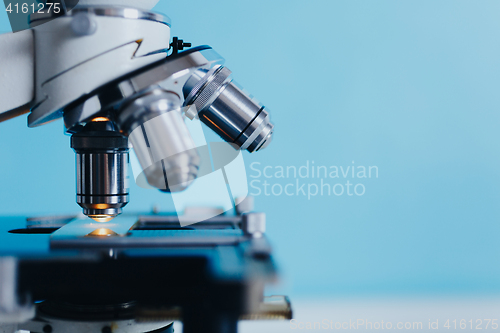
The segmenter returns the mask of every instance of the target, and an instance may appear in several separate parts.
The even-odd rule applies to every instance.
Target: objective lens
[[[225,140],[251,152],[255,152],[268,146],[271,141],[274,125],[270,123],[270,116],[263,106],[239,88],[232,80],[231,71],[220,65],[209,70],[197,70],[186,83],[183,89],[185,100],[185,106],[196,107],[200,120],[217,133]]]
[[[113,123],[104,119],[88,123],[81,132],[73,135],[71,139],[71,146],[76,152],[77,186],[77,202],[83,209],[83,213],[99,222],[106,222],[120,214],[123,208],[128,202],[128,140],[115,129]]]
[[[196,179],[200,163],[200,159],[193,140],[185,124],[180,111],[181,101],[177,94],[157,89],[137,98],[123,108],[118,115],[117,122],[123,132],[129,135],[129,139],[135,151],[147,182],[152,186],[167,192],[176,192],[184,190]]]

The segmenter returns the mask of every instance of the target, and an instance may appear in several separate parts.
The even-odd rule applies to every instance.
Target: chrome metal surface
[[[91,217],[104,219],[117,216],[122,212],[122,208],[128,203],[128,146],[127,139],[113,129],[109,122],[101,122],[99,123],[89,123],[81,133],[76,134],[72,137],[71,144],[76,153],[77,193],[77,202],[83,209],[84,214]]]
[[[86,171],[86,173],[79,174],[77,185],[77,193],[85,193],[92,196],[99,195],[117,195],[126,193],[126,181],[128,152],[118,152],[116,153],[85,153],[77,154],[77,163],[79,172]],[[106,179],[106,182],[102,182],[101,179]]]
[[[117,118],[117,123],[123,133],[129,134],[129,139],[137,155],[147,182],[152,186],[168,192],[177,192],[186,189],[197,177],[200,161],[194,142],[182,118],[180,109],[181,101],[178,95],[161,89],[157,89],[137,98],[120,111]]]
[[[257,151],[266,147],[271,142],[274,126],[270,121],[270,115],[261,104],[249,96],[232,81],[230,69],[220,66],[210,70],[202,69],[193,74],[184,87],[185,106],[196,109],[201,120],[225,140],[251,152]]]
[[[83,209],[83,213],[88,216],[114,216],[119,215],[122,211],[122,207],[128,203],[128,185],[125,180],[128,170],[128,153],[101,154],[97,153],[87,153],[77,154],[77,202]]]
[[[239,215],[250,212],[254,210],[254,197],[249,195],[250,196],[242,197],[237,197],[235,201],[236,207],[235,205],[236,211]]]
[[[171,27],[171,20],[168,16],[161,14],[153,12],[143,10],[135,8],[111,7],[78,6],[72,10],[67,14],[74,15],[80,13],[89,13],[93,14],[97,16],[103,16],[124,18],[129,19],[136,19],[149,20],[165,24]]]
[[[265,233],[266,229],[266,213],[247,213],[242,215],[242,230],[248,235],[252,235],[252,237],[259,238]]]
[[[171,20],[168,16],[135,8],[118,7],[114,6],[113,7],[97,6],[77,6],[65,14],[64,16],[74,16],[80,13],[85,13],[100,16],[115,17],[119,18],[149,20],[165,24],[171,27]],[[60,15],[54,14],[54,10],[47,13],[35,13],[30,15],[29,19],[30,25],[36,25],[42,23],[41,21],[45,21]]]

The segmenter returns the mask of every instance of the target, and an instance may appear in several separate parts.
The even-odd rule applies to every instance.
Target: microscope
[[[0,332],[23,330],[31,332],[173,332],[173,320],[183,320],[183,332],[237,332],[238,321],[244,319],[291,319],[291,308],[288,299],[282,296],[264,297],[264,287],[277,279],[270,246],[265,236],[265,214],[254,212],[249,198],[235,202],[234,214],[221,213],[205,219],[193,218],[191,223],[180,223],[177,214],[128,214],[124,208],[129,201],[129,155],[132,149],[139,163],[134,181],[167,193],[177,193],[187,190],[199,177],[200,165],[207,155],[194,141],[185,122],[196,120],[206,125],[237,151],[257,152],[270,145],[274,128],[267,109],[236,84],[222,58],[209,46],[193,47],[177,37],[170,38],[171,19],[151,11],[157,0],[71,1],[18,3],[5,6],[10,11],[27,8],[29,28],[0,36],[0,121],[28,114],[28,127],[35,127],[62,118],[76,156],[76,201],[83,213],[71,216],[0,218],[0,236],[8,241],[0,242]]]

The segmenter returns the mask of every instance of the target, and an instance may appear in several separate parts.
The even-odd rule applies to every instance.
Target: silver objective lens
[[[183,89],[185,104],[189,108],[186,114],[192,118],[194,106],[201,121],[221,136],[224,140],[250,152],[255,152],[268,146],[271,141],[274,125],[270,123],[270,118],[269,114],[262,105],[253,99],[235,85],[231,77],[231,71],[225,67],[220,66],[207,70],[197,70],[186,83]]]
[[[167,192],[176,192],[184,190],[196,179],[200,162],[199,156],[192,138],[185,124],[180,110],[181,104],[180,97],[174,93],[157,89],[136,98],[121,109],[116,120],[121,130],[128,135],[143,170],[142,174],[149,185]]]
[[[120,214],[123,207],[129,202],[128,173],[128,140],[115,129],[113,123],[106,120],[102,121],[91,122],[86,125],[81,132],[73,135],[71,139],[71,147],[76,151],[77,185],[77,202],[83,209],[84,214],[100,222],[104,222]]]

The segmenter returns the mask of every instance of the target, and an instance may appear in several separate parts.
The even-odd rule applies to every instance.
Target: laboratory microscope
[[[234,82],[231,71],[224,65],[224,59],[208,46],[193,47],[177,37],[170,39],[170,18],[151,11],[157,0],[71,1],[16,3],[21,8],[33,9],[29,16],[29,28],[0,36],[0,122],[28,113],[28,127],[37,127],[62,117],[76,157],[76,200],[83,214],[67,216],[0,218],[0,249],[0,332],[23,330],[34,332],[173,332],[172,320],[183,320],[183,332],[235,332],[240,319],[291,319],[290,303],[286,297],[263,297],[265,285],[276,280],[276,271],[265,234],[265,214],[253,212],[248,200],[235,202],[234,214],[223,213],[206,219],[194,218],[191,223],[180,224],[178,214],[156,214],[132,215],[123,210],[129,200],[129,154],[132,149],[139,163],[139,172],[134,176],[136,182],[164,192],[176,193],[188,189],[199,176],[200,164],[207,155],[192,137],[185,122],[200,121],[214,131],[237,151],[258,152],[270,144],[274,128],[267,110]],[[29,248],[22,248],[29,241]]]

